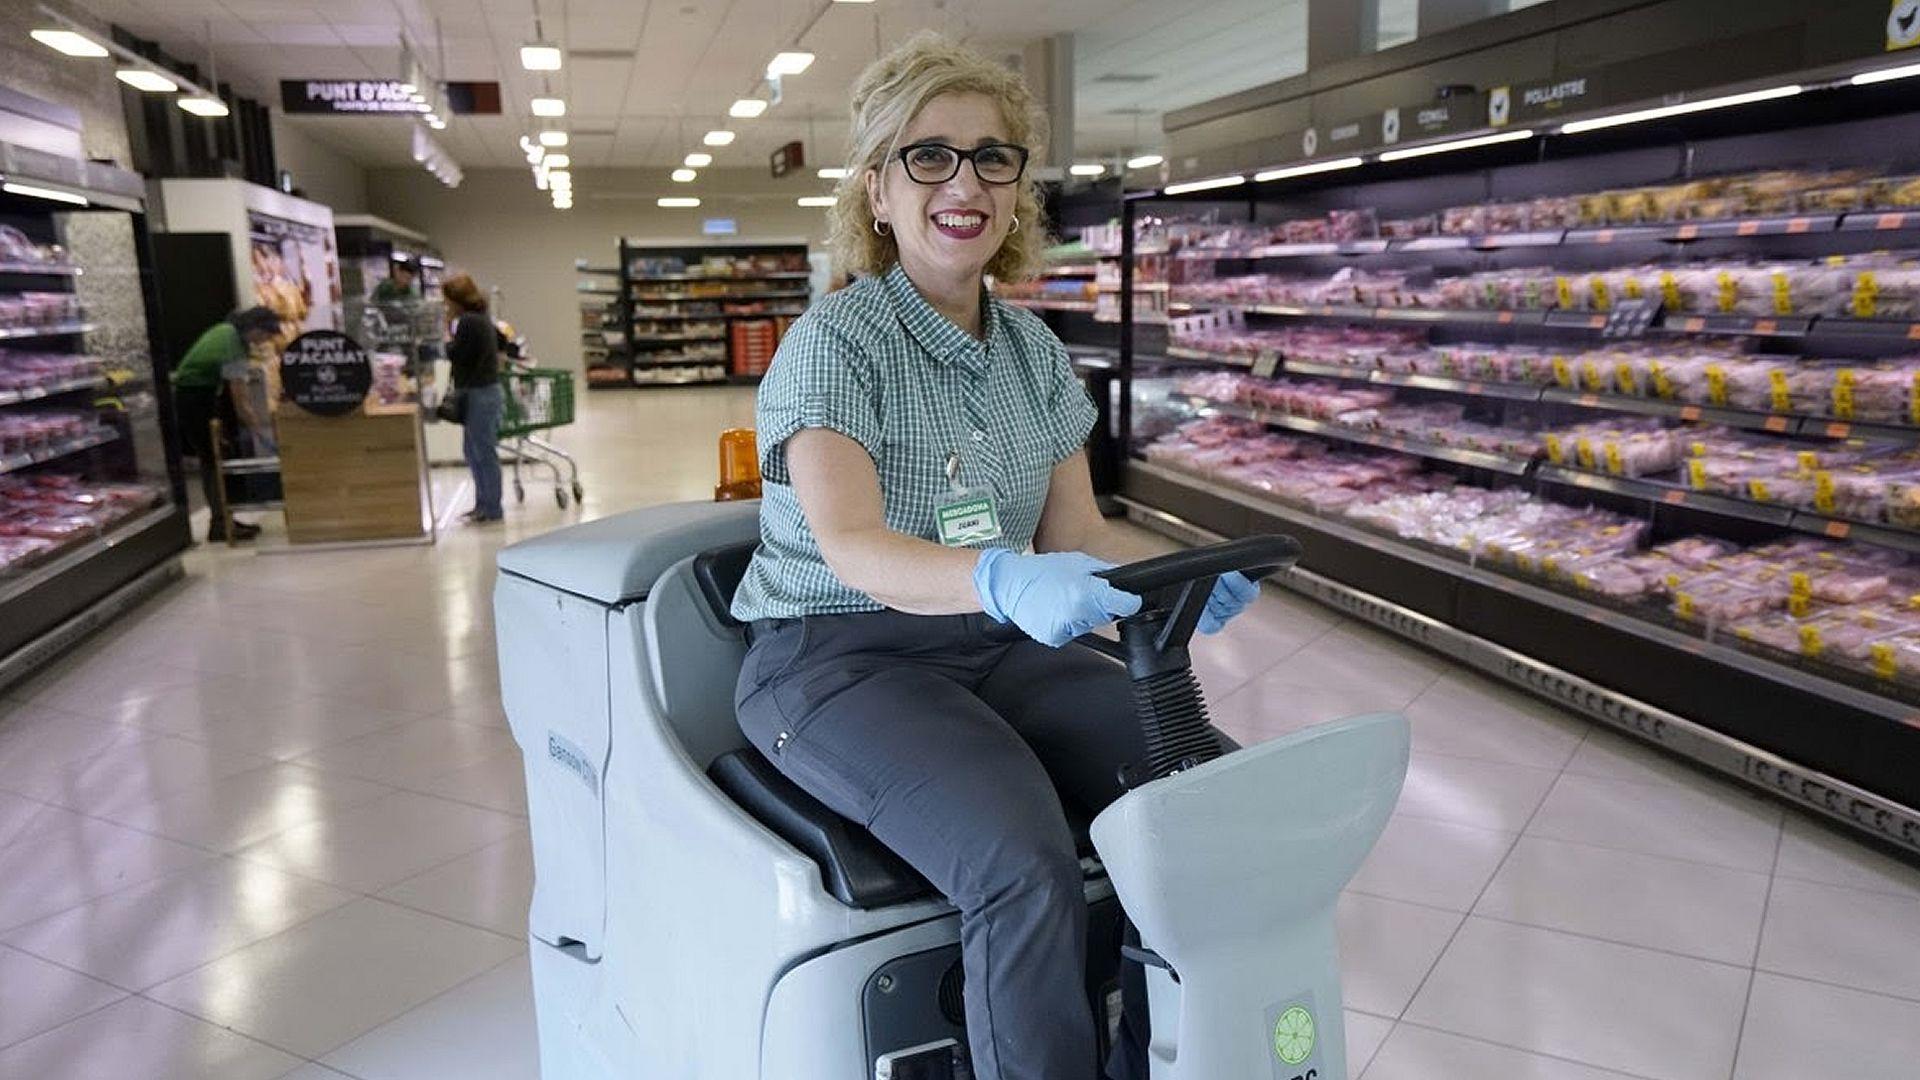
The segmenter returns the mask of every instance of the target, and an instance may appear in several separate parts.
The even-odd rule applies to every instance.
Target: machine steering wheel
[[[1151,558],[1102,571],[1099,575],[1115,587],[1142,597],[1142,609],[1117,623],[1119,641],[1088,635],[1079,641],[1124,663],[1133,682],[1136,713],[1147,741],[1148,759],[1121,776],[1127,788],[1171,775],[1221,756],[1221,747],[1210,726],[1201,690],[1192,672],[1188,646],[1218,577],[1235,570],[1256,581],[1296,564],[1303,550],[1294,538],[1278,535],[1258,535]]]

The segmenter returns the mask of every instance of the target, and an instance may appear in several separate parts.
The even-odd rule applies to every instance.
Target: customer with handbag
[[[463,453],[474,480],[475,506],[464,517],[475,525],[502,521],[502,477],[496,445],[505,401],[499,378],[498,334],[488,314],[488,299],[471,277],[465,273],[453,275],[441,285],[453,331],[446,351],[451,364],[452,388],[438,410],[440,417],[464,424]]]

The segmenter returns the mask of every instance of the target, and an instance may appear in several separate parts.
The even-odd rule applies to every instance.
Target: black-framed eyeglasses
[[[1030,155],[1028,148],[1014,144],[994,143],[964,149],[937,142],[922,142],[900,148],[897,154],[909,179],[923,185],[945,184],[956,176],[963,161],[971,161],[977,177],[986,184],[1011,185],[1022,177]]]

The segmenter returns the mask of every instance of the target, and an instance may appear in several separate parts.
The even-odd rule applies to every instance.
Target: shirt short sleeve
[[[791,484],[784,451],[787,439],[804,428],[825,428],[851,438],[877,460],[882,436],[878,405],[869,372],[870,355],[858,343],[820,314],[797,321],[783,339],[759,392],[756,409],[760,463],[763,478],[773,483]]]
[[[1046,362],[1049,366],[1046,383],[1048,400],[1044,412],[1044,427],[1053,462],[1057,464],[1082,449],[1099,415],[1083,384],[1073,372],[1070,359],[1064,347],[1056,341]]]

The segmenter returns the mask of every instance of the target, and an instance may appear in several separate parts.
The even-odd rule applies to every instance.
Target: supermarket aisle
[[[576,519],[533,487],[502,530],[454,529],[437,548],[275,557],[197,549],[188,581],[0,704],[0,1077],[415,1078],[534,1077],[533,1023],[522,931],[530,874],[518,755],[498,709],[488,595],[493,554],[501,544]],[[1920,874],[1807,820],[1297,599],[1272,591],[1198,655],[1222,725],[1249,742],[1351,712],[1404,708],[1415,724],[1415,758],[1399,812],[1341,906],[1354,1075],[1370,1080],[1908,1078],[1920,1053]],[[588,395],[582,422],[561,440],[582,455],[588,515],[710,493],[714,432],[751,417],[744,390]],[[1158,538],[1115,524],[1101,553],[1118,560],[1164,548]]]

